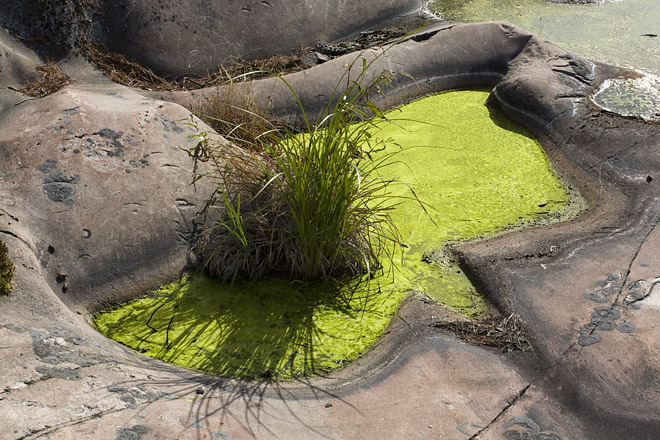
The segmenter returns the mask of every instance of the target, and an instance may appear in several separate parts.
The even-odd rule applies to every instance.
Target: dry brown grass
[[[436,323],[435,326],[447,330],[458,337],[473,344],[489,346],[498,348],[503,352],[518,350],[523,352],[532,350],[532,346],[526,335],[524,322],[515,314],[504,317],[491,315],[475,321],[445,322]]]
[[[179,81],[169,81],[137,63],[131,61],[122,55],[89,46],[86,50],[87,56],[114,82],[132,87],[157,91],[192,90],[216,85],[231,84],[238,82],[246,82],[259,77],[287,72],[303,67],[298,57],[275,56],[269,59],[240,63],[204,77],[193,79],[185,77]],[[237,91],[230,87],[219,89],[217,95],[203,104],[201,108],[195,109],[195,113],[218,133],[226,137],[233,142],[249,149],[256,144],[255,137],[263,134],[264,126],[276,126],[274,119],[254,106],[252,94]]]
[[[40,98],[47,96],[56,92],[72,82],[70,77],[62,72],[54,62],[50,61],[45,64],[37,67],[36,70],[40,72],[42,77],[39,81],[30,83],[17,91],[29,96]]]
[[[168,80],[135,62],[128,59],[122,55],[92,46],[88,46],[84,49],[87,56],[114,82],[128,86],[148,90],[166,91],[183,90],[193,90],[240,81],[247,81],[274,75],[288,73],[302,70],[306,67],[300,58],[307,50],[300,50],[300,56],[296,55],[287,56],[277,55],[267,59],[247,61],[238,60],[235,64],[227,67],[221,67],[219,71],[203,77],[191,77],[185,76],[175,81]]]
[[[177,90],[174,84],[157,75],[150,70],[138,64],[127,59],[123,55],[102,50],[92,46],[87,46],[85,50],[86,55],[99,67],[110,80],[116,83],[132,87],[148,90]]]

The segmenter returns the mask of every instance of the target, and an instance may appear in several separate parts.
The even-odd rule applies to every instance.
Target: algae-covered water
[[[392,137],[401,147],[394,166],[384,168],[388,176],[407,183],[429,208],[427,215],[410,196],[392,215],[407,247],[403,265],[371,280],[369,288],[336,282],[307,284],[278,280],[238,282],[232,286],[200,276],[190,276],[119,308],[96,315],[94,324],[107,336],[150,356],[207,373],[230,377],[287,379],[328,372],[361,355],[371,347],[388,325],[402,299],[411,293],[424,294],[464,315],[474,316],[484,312],[485,303],[444,250],[448,243],[476,238],[544,216],[559,218],[569,200],[566,188],[554,173],[539,144],[525,130],[506,119],[500,112],[486,107],[487,91],[462,91],[445,93],[416,101],[387,114],[396,123],[386,125],[377,135],[385,139]],[[410,195],[408,185],[398,185],[392,189],[404,196]]]
[[[540,37],[553,42],[578,55],[594,60],[626,67],[635,68],[660,75],[660,10],[657,0],[625,0],[592,4],[573,4],[557,3],[544,0],[432,0],[428,7],[437,12],[446,20],[466,22],[497,21],[508,21]]]
[[[634,69],[645,75],[638,79],[608,81],[594,98],[595,103],[606,110],[625,116],[634,116],[651,121],[660,121],[660,8],[657,0],[605,0],[592,4],[570,4],[545,0],[432,0],[428,7],[440,14],[445,20],[465,22],[508,21],[540,37],[562,46],[569,51],[592,60]]]

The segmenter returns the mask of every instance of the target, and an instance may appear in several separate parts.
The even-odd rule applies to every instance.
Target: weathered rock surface
[[[196,193],[191,185],[190,160],[184,149],[195,145],[189,112],[178,105],[146,98],[131,89],[109,83],[91,88],[71,86],[43,99],[18,99],[16,91],[7,102],[8,107],[0,115],[0,215],[10,220],[1,227],[4,233],[20,239],[39,259],[49,283],[72,308],[83,312],[99,302],[109,304],[127,295],[130,290],[139,291],[148,285],[153,286],[181,270],[181,254],[186,254],[186,241],[193,233],[195,215],[210,191]],[[132,278],[135,290],[124,283],[115,290],[114,279]],[[147,270],[144,264],[148,260],[153,267]],[[18,57],[19,68],[25,58]]]
[[[531,129],[542,142],[552,162],[584,195],[590,208],[573,221],[511,233],[459,249],[464,268],[487,295],[504,311],[518,313],[528,325],[536,356],[510,355],[460,342],[434,328],[442,310],[412,298],[402,308],[383,340],[361,360],[329,377],[294,383],[236,382],[195,374],[137,355],[102,337],[83,321],[87,312],[169,277],[187,263],[183,241],[205,191],[189,187],[190,162],[179,146],[191,145],[184,106],[200,103],[228,90],[221,88],[182,93],[145,93],[98,81],[86,84],[87,73],[79,75],[79,82],[49,97],[25,102],[17,92],[0,96],[0,233],[16,266],[16,290],[0,301],[0,428],[10,439],[131,438],[298,438],[579,439],[655,439],[660,431],[660,350],[656,320],[660,291],[659,178],[660,126],[602,112],[588,99],[603,80],[630,73],[578,57],[505,23],[444,26],[427,30],[390,50],[372,65],[373,72],[409,73],[397,78],[379,101],[382,107],[448,88],[483,86],[494,87],[489,104],[501,106],[510,117]],[[286,77],[312,111],[319,109],[355,53]],[[277,79],[237,85],[239,93],[252,93],[258,105],[295,120],[295,102]],[[8,75],[18,80],[28,75],[34,57],[18,45],[18,60],[29,60],[25,73]]]
[[[313,45],[320,41],[328,42],[343,39],[363,30],[396,17],[420,11],[424,2],[419,0],[385,0],[352,2],[311,0],[299,1],[271,0],[267,1],[209,1],[197,0],[176,3],[151,0],[125,1],[107,1],[102,22],[107,31],[107,47],[124,54],[163,75],[204,75],[233,60],[265,58],[278,54],[289,55],[293,49]]]
[[[62,46],[73,45],[81,38],[101,43],[113,52],[118,52],[163,76],[178,77],[186,75],[203,76],[239,59],[249,60],[279,55],[290,55],[292,50],[313,46],[318,42],[330,42],[344,39],[370,27],[421,11],[425,2],[421,0],[386,0],[350,2],[309,0],[301,1],[271,0],[219,1],[190,0],[183,2],[144,0],[79,0],[63,2],[41,2],[37,0],[28,0],[19,2],[3,2],[0,6],[0,23],[46,51],[62,50]]]

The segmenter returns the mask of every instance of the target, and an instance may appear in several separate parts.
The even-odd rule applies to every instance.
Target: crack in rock
[[[517,395],[497,414],[493,420],[480,430],[471,437],[470,436],[469,440],[478,440],[480,435],[490,428],[491,426],[495,424],[500,417],[510,408],[516,404],[519,399],[523,397],[529,388],[531,387],[532,383],[528,383],[523,389],[519,391]]]
[[[628,306],[637,305],[637,303],[646,299],[653,293],[660,293],[660,277],[643,280],[638,280],[631,284],[627,290],[627,293],[623,301],[623,304]]]

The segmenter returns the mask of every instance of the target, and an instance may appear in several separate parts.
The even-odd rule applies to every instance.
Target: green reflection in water
[[[640,69],[651,73],[660,74],[660,11],[657,0],[627,0],[598,4],[569,4],[553,3],[543,0],[435,0],[430,2],[429,8],[440,13],[445,20],[468,22],[495,21],[509,21],[532,33],[555,43],[574,53],[594,60],[622,66]]]
[[[433,225],[414,200],[405,201],[393,215],[409,248],[405,255],[405,266],[371,280],[371,290],[335,282],[303,284],[280,280],[240,282],[232,286],[200,276],[191,277],[166,286],[147,297],[95,316],[95,324],[104,334],[147,355],[207,373],[238,378],[267,378],[286,379],[328,372],[359,356],[369,349],[386,328],[402,299],[412,291],[423,292],[442,304],[468,316],[478,315],[485,310],[485,303],[459,269],[442,250],[448,242],[472,239],[545,216],[560,219],[569,200],[566,189],[553,172],[539,144],[525,130],[509,121],[499,112],[485,107],[486,91],[463,91],[442,94],[416,101],[390,113],[397,125],[387,125],[378,136],[395,138],[402,148],[396,159],[401,162],[385,169],[390,175],[410,184],[422,200],[434,208],[429,211],[438,226]],[[393,189],[406,196],[410,192],[404,184]]]

